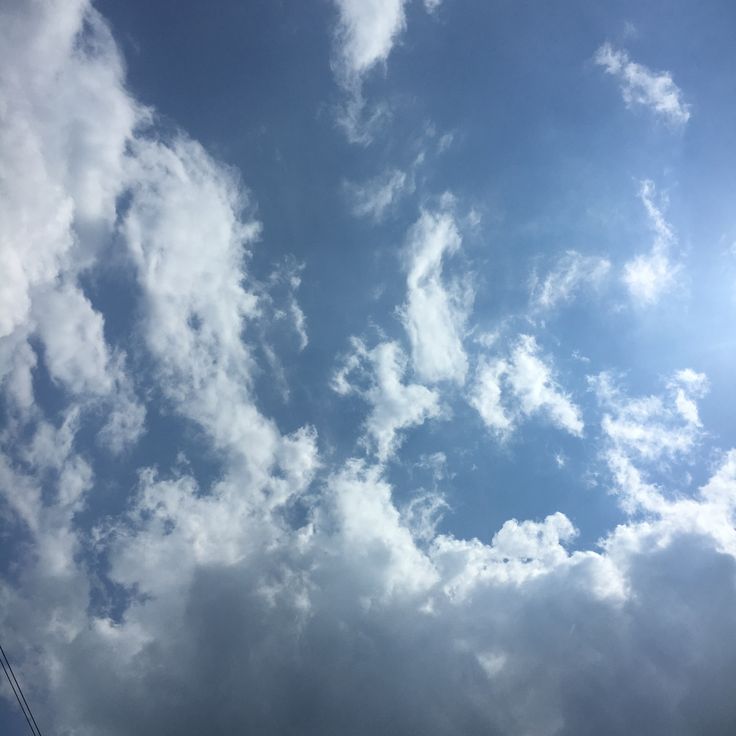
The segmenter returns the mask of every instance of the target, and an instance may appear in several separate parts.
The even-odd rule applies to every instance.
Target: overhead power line
[[[41,732],[37,724],[34,716],[17,679],[4,650],[0,643],[0,663],[13,692],[27,722],[33,736],[42,736]]]

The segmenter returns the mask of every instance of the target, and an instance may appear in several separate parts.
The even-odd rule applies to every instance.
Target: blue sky
[[[0,4],[0,411],[0,632],[44,731],[76,735],[174,732],[583,734],[588,733],[724,733],[736,722],[728,687],[736,669],[732,632],[736,614],[736,437],[733,420],[736,291],[734,11],[727,3],[550,3],[369,0],[322,2],[52,2]],[[25,724],[4,684],[0,721],[4,733],[22,733]]]

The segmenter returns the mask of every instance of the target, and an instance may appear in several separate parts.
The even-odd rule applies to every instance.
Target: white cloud
[[[680,268],[679,264],[671,262],[671,250],[677,239],[671,227],[666,221],[662,212],[654,203],[655,188],[651,181],[646,180],[641,184],[640,197],[646,209],[654,235],[654,239],[649,253],[637,256],[624,265],[623,279],[631,295],[636,302],[643,305],[650,305],[655,303],[669,290],[674,286]]]
[[[265,480],[276,456],[279,439],[278,429],[255,408],[249,395],[253,360],[241,337],[246,319],[258,317],[258,299],[243,287],[245,247],[258,235],[260,227],[256,221],[240,219],[248,200],[234,177],[210,158],[198,144],[181,136],[170,146],[147,138],[135,141],[130,165],[131,201],[121,227],[137,270],[137,276],[146,306],[142,326],[148,350],[156,360],[164,393],[180,412],[200,424],[220,447],[247,464],[258,483]]]
[[[347,97],[342,110],[338,114],[338,123],[351,143],[369,144],[375,131],[388,114],[383,103],[368,111],[362,88],[364,76],[377,66],[385,63],[397,39],[406,26],[405,8],[406,0],[334,0],[339,14],[335,35],[336,54],[333,63],[333,69],[339,82],[346,92]]]
[[[122,82],[122,63],[110,33],[98,14],[83,3],[35,6],[1,11],[2,34],[0,100],[3,122],[0,138],[0,187],[5,193],[0,204],[0,262],[5,268],[0,300],[0,371],[16,404],[29,418],[34,414],[32,372],[38,360],[30,341],[40,337],[45,364],[53,380],[71,394],[81,406],[103,401],[111,419],[99,437],[116,451],[136,440],[143,428],[145,413],[124,373],[125,355],[110,352],[103,333],[103,319],[77,285],[79,277],[103,250],[116,221],[115,201],[124,188],[125,147],[145,112],[127,95]]]
[[[27,335],[21,329],[16,329],[12,334],[0,339],[0,385],[4,390],[4,394],[13,406],[25,412],[31,409],[33,402],[33,372],[37,363],[36,354],[27,339]]]
[[[77,288],[63,287],[41,293],[34,306],[37,313],[38,331],[46,349],[45,359],[52,378],[63,383],[73,393],[80,394],[84,393],[103,394],[110,390],[112,381],[108,368],[110,359],[104,337],[102,315],[95,311],[90,303]]]
[[[404,254],[407,266],[407,299],[401,310],[401,318],[410,340],[413,366],[420,378],[428,382],[447,380],[463,384],[467,370],[467,359],[463,344],[466,320],[473,297],[473,291],[468,285],[458,281],[447,283],[443,278],[443,259],[460,249],[461,238],[452,214],[445,209],[434,212],[424,210],[409,232]]]
[[[361,340],[353,339],[353,352],[346,358],[342,367],[335,373],[332,383],[334,389],[342,395],[354,392],[362,396],[372,407],[365,424],[370,444],[374,447],[379,460],[383,462],[390,458],[397,450],[399,441],[398,433],[402,430],[424,423],[427,419],[438,416],[440,409],[438,393],[420,384],[405,384],[403,380],[407,366],[407,358],[396,342],[383,342],[369,351]],[[360,385],[367,381],[366,387]]]
[[[509,370],[509,364],[503,360],[492,360],[490,361],[481,361],[476,373],[475,381],[469,396],[470,403],[478,412],[485,425],[502,436],[507,433],[513,428],[514,418],[510,411],[504,407],[502,382]]]
[[[340,14],[336,34],[338,54],[338,71],[348,77],[360,77],[380,63],[385,63],[398,37],[406,26],[405,9],[406,0],[334,0]]]
[[[550,369],[539,357],[539,348],[533,337],[523,335],[512,353],[508,380],[512,391],[519,401],[522,412],[527,415],[540,412],[546,415],[553,424],[575,435],[582,435],[583,425],[579,410],[557,385]]]
[[[270,307],[272,311],[271,320],[267,321],[269,327],[273,328],[275,322],[286,322],[297,338],[299,351],[304,350],[310,342],[307,330],[307,319],[297,299],[296,294],[302,283],[302,273],[306,264],[296,263],[292,258],[288,258],[272,272],[265,287],[259,290],[258,295],[260,313],[266,311],[265,307]]]
[[[522,334],[506,359],[480,359],[474,382],[468,397],[471,404],[478,412],[486,425],[500,436],[506,436],[515,428],[521,419],[540,414],[554,425],[576,436],[581,436],[584,426],[580,410],[558,385],[550,368],[539,355],[539,347],[533,337]]]
[[[390,113],[385,103],[379,103],[370,108],[363,95],[363,80],[372,70],[385,65],[392,50],[406,27],[406,6],[409,0],[333,0],[338,12],[338,19],[335,31],[335,51],[332,66],[338,82],[347,94],[337,121],[351,143],[366,145],[370,143],[377,129]],[[440,0],[425,0],[425,9],[431,14],[439,4]]]
[[[700,424],[694,399],[703,395],[706,385],[705,377],[692,371],[678,372],[668,383],[668,393],[664,396],[651,395],[632,399],[626,396],[616,384],[610,374],[602,373],[589,379],[605,411],[601,421],[604,432],[617,448],[632,456],[648,461],[656,461],[662,458],[671,459],[691,451],[700,435]],[[699,376],[696,383],[689,383],[679,376],[691,376]]]
[[[645,66],[632,61],[625,50],[615,49],[610,43],[605,43],[598,49],[594,58],[596,63],[604,68],[607,73],[613,75],[620,83],[622,95],[627,106],[640,105],[647,107],[674,125],[684,125],[690,119],[690,107],[682,98],[682,93],[673,80],[669,72],[654,72]]]
[[[352,202],[353,213],[359,217],[370,217],[379,222],[397,203],[404,195],[410,193],[415,188],[412,179],[404,172],[397,169],[390,169],[362,184],[351,183],[346,186]]]
[[[610,270],[610,261],[605,258],[594,256],[585,256],[572,249],[559,257],[553,268],[541,279],[535,274],[532,280],[530,298],[532,310],[551,310],[574,299],[576,293],[583,289],[597,288]]]
[[[601,426],[606,442],[605,457],[614,478],[615,490],[620,494],[623,508],[631,513],[639,509],[660,511],[666,505],[659,489],[645,478],[645,470],[659,467],[690,456],[703,434],[696,402],[707,390],[706,376],[689,369],[676,372],[667,382],[665,394],[631,398],[623,393],[610,374],[604,373],[588,378],[604,410]]]
[[[120,190],[125,144],[141,114],[122,88],[122,65],[112,39],[96,12],[79,2],[69,2],[62,7],[58,4],[3,9],[1,21],[3,26],[0,66],[4,69],[0,91],[2,130],[0,134],[0,186],[4,192],[0,206],[3,236],[0,240],[0,268],[3,274],[3,288],[0,292],[0,338],[28,319],[34,287],[51,283],[63,268],[81,268],[94,243],[73,227],[76,223],[110,228],[115,218],[115,198]],[[96,41],[93,54],[74,47],[74,38],[83,17]]]

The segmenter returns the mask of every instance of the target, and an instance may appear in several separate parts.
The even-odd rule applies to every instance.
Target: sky
[[[0,0],[0,638],[43,733],[67,736],[201,733],[575,736],[588,734],[717,735],[736,732],[736,370],[736,44],[736,10],[726,1],[617,2],[476,0],[222,0],[215,4],[164,0]],[[9,686],[0,686],[0,732],[13,736],[28,730]]]

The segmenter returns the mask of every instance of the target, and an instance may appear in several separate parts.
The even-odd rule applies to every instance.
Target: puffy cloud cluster
[[[567,550],[575,532],[571,522],[559,512],[540,522],[507,522],[490,543],[440,536],[422,548],[403,524],[391,498],[391,489],[375,467],[353,462],[330,477],[309,525],[268,541],[247,518],[240,520],[238,555],[228,557],[227,519],[222,519],[208,532],[199,525],[197,544],[184,544],[176,537],[198,517],[184,504],[166,509],[167,524],[148,540],[159,520],[119,541],[114,556],[114,576],[125,570],[146,594],[116,625],[99,619],[60,650],[66,677],[58,683],[59,713],[81,733],[153,733],[169,727],[183,734],[237,728],[269,733],[338,731],[447,734],[461,725],[468,733],[586,733],[590,728],[611,733],[628,733],[644,720],[650,733],[716,733],[736,715],[725,684],[734,674],[736,652],[727,634],[736,601],[733,518],[736,489],[735,461],[730,455],[694,499],[668,506],[646,523],[629,523],[605,538],[601,552]],[[155,541],[151,566],[129,559]],[[175,575],[166,559],[162,554],[176,555]]]

